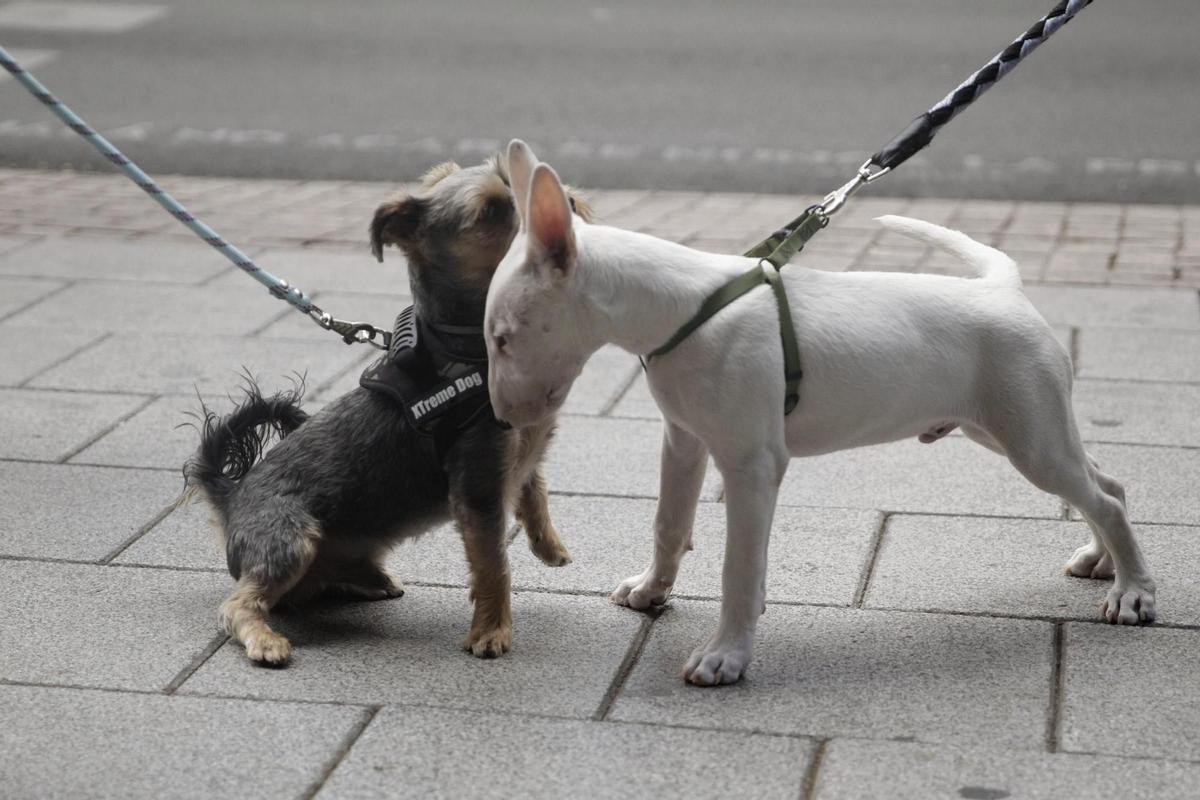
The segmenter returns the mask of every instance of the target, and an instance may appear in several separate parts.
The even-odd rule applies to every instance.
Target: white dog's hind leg
[[[1123,487],[1112,478],[1099,472],[1090,462],[1080,443],[1068,397],[1064,405],[1040,409],[1041,414],[1021,414],[1017,417],[1027,425],[1019,437],[1011,436],[1005,448],[1012,463],[1037,487],[1057,495],[1080,511],[1092,529],[1096,541],[1082,549],[1096,558],[1092,570],[1100,569],[1105,554],[1111,558],[1115,579],[1101,607],[1102,615],[1110,622],[1124,624],[1153,621],[1155,617],[1155,584],[1135,539],[1125,509]],[[1038,426],[1039,420],[1047,420],[1051,424]],[[1096,553],[1098,543],[1103,548],[1104,554]]]
[[[1089,527],[1092,527],[1092,538],[1090,542],[1077,548],[1066,564],[1065,570],[1069,575],[1082,578],[1107,579],[1113,577],[1115,572],[1112,560],[1105,546],[1101,534],[1089,522]]]
[[[1078,548],[1066,564],[1066,572],[1071,575],[1084,578],[1103,579],[1113,578],[1115,571],[1111,556],[1105,547],[1101,533],[1092,526],[1092,541]],[[1124,508],[1126,504],[1124,489],[1117,481],[1101,471],[1097,462],[1091,455],[1087,454],[1091,474],[1104,492],[1118,499]]]
[[[695,513],[707,466],[707,451],[701,441],[683,429],[665,422],[660,473],[660,497],[655,523],[655,547],[650,566],[642,573],[624,580],[609,598],[615,603],[641,610],[664,603],[669,596],[677,575],[680,562],[685,552],[690,549]]]
[[[732,683],[740,679],[751,659],[754,631],[765,602],[765,576],[768,539],[780,482],[787,465],[787,457],[766,453],[759,453],[730,467],[717,460],[725,481],[727,512],[727,534],[722,586],[722,603],[718,630],[691,655],[684,668],[684,678],[694,684],[708,686]]]

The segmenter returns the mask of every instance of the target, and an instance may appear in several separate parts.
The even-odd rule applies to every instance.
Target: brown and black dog
[[[310,417],[300,407],[299,391],[264,398],[251,383],[243,404],[223,418],[204,409],[200,447],[184,469],[188,484],[207,498],[222,532],[235,589],[220,609],[221,624],[255,662],[280,666],[290,659],[290,643],[266,623],[269,610],[280,602],[295,603],[329,591],[369,600],[401,597],[404,588],[381,565],[391,546],[452,519],[461,532],[470,569],[474,616],[464,646],[477,657],[498,657],[511,647],[512,629],[506,531],[510,510],[524,526],[532,550],[546,565],[562,566],[571,560],[548,516],[546,489],[539,465],[554,429],[555,420],[521,431],[504,429],[488,411],[464,426],[452,443],[433,456],[393,399],[359,386]],[[481,327],[490,277],[517,232],[518,221],[503,159],[464,169],[448,162],[428,172],[417,191],[380,206],[370,226],[371,248],[381,261],[384,245],[397,245],[408,259],[411,289],[420,317],[460,328]],[[281,438],[264,456],[263,447],[274,434]],[[590,210],[576,197],[577,212],[586,217]]]

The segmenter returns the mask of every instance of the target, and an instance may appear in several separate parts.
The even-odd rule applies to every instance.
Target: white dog
[[[639,610],[667,600],[690,535],[709,453],[724,479],[728,528],[723,575],[723,597],[718,628],[688,659],[683,674],[691,683],[710,685],[737,682],[750,661],[756,621],[764,608],[767,545],[777,493],[791,456],[807,456],[916,436],[933,439],[956,425],[971,439],[1005,456],[1029,481],[1080,509],[1093,531],[1092,541],[1075,552],[1066,567],[1072,576],[1116,578],[1100,609],[1107,621],[1125,624],[1153,621],[1155,586],[1127,520],[1123,489],[1084,452],[1071,408],[1071,359],[1021,291],[1016,266],[1007,256],[954,231],[908,218],[882,217],[883,226],[951,252],[979,271],[976,280],[924,274],[822,272],[794,265],[784,272],[803,368],[799,406],[784,416],[785,380],[777,307],[770,288],[762,286],[719,312],[673,350],[649,362],[648,384],[664,416],[661,482],[652,561],[646,571],[619,584],[612,599]],[[557,175],[518,140],[507,151],[513,190],[523,225],[490,284],[485,320],[491,396],[496,415],[517,426],[533,425],[558,410],[589,355],[607,342],[636,354],[650,353],[669,339],[716,288],[755,265],[754,259],[700,252],[646,235],[583,222],[573,215]]]

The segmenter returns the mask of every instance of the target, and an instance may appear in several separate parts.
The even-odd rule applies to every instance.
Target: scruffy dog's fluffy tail
[[[893,215],[877,217],[878,222],[888,229],[951,253],[969,264],[977,271],[979,280],[992,285],[1020,289],[1021,281],[1015,262],[1003,252],[976,241],[963,233],[945,228],[925,221]]]
[[[264,397],[256,383],[247,375],[244,400],[229,415],[219,416],[202,403],[199,423],[200,443],[195,455],[183,466],[189,494],[198,490],[205,495],[213,509],[223,520],[229,495],[256,462],[273,437],[283,438],[304,423],[309,416],[300,406],[303,393],[303,382],[298,380],[294,389]]]

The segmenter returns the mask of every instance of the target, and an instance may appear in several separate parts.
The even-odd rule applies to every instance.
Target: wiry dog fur
[[[223,531],[229,571],[238,583],[219,611],[221,623],[256,662],[280,666],[290,658],[290,643],[267,625],[267,614],[277,603],[299,601],[330,591],[368,600],[401,597],[404,588],[382,566],[391,545],[453,518],[461,532],[471,573],[474,616],[464,646],[478,657],[497,657],[511,647],[510,585],[505,534],[509,510],[523,523],[532,551],[544,562],[555,567],[571,561],[548,516],[546,489],[538,466],[554,429],[554,418],[523,431],[502,430],[485,417],[469,425],[436,464],[391,398],[357,387],[310,418],[300,407],[299,391],[264,398],[251,383],[243,404],[227,417],[205,414],[199,450],[184,468],[188,484],[207,498]],[[398,245],[408,258],[411,289],[421,316],[448,324],[480,326],[490,277],[516,232],[517,220],[503,160],[498,158],[466,170],[450,162],[431,169],[416,192],[380,206],[370,226],[372,251],[381,261],[384,245]],[[273,433],[281,438],[264,457],[263,447]]]

